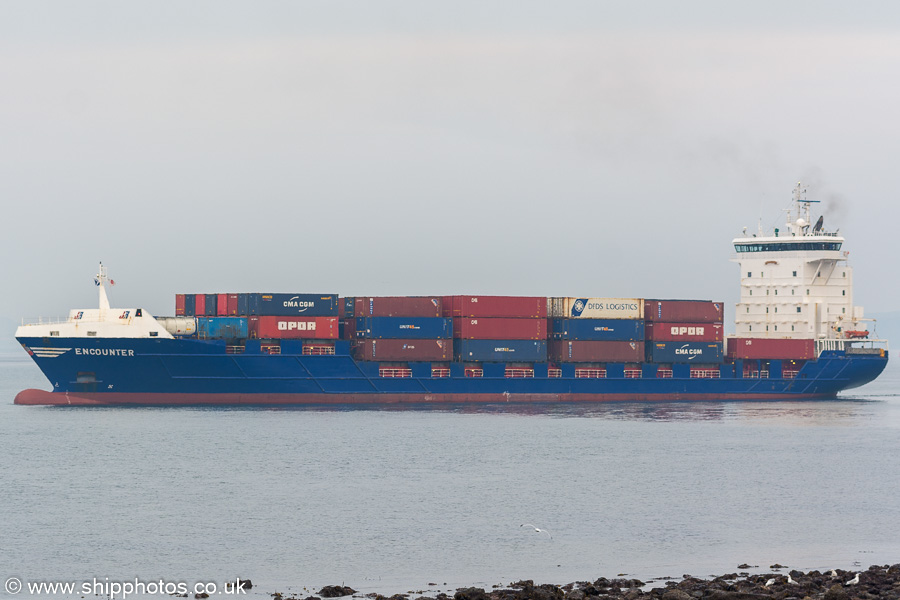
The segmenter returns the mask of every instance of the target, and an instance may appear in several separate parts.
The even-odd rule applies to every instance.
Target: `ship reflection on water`
[[[879,402],[868,399],[850,400],[835,400],[784,401],[670,402],[651,403],[631,402],[617,402],[590,404],[546,404],[542,403],[465,405],[461,404],[396,404],[377,406],[331,406],[262,407],[258,410],[325,412],[421,412],[466,415],[487,415],[556,418],[578,418],[644,422],[756,421],[776,420],[788,425],[839,425],[866,415]]]

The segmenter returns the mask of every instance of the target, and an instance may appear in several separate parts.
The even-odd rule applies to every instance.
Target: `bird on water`
[[[519,526],[522,527],[531,527],[535,532],[540,533],[545,533],[547,534],[549,539],[553,539],[549,531],[548,530],[539,528],[531,524],[523,524]]]

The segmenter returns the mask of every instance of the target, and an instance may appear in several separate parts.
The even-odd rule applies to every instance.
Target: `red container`
[[[377,317],[442,317],[442,297],[356,297],[354,307],[356,317],[372,316]]]
[[[413,340],[391,339],[369,339],[359,342],[355,349],[355,355],[359,360],[378,361],[450,361],[453,357],[453,345],[452,340]]]
[[[462,295],[460,296],[443,296],[443,317],[498,317],[521,318],[547,318],[547,297],[485,296],[476,296]]]
[[[356,326],[357,322],[355,318],[351,318],[349,319],[341,319],[341,325],[343,329],[343,334],[341,339],[350,340],[355,340],[357,336],[356,335]]]
[[[679,323],[645,322],[645,338],[650,341],[686,341],[709,342],[722,342],[724,328],[721,323]]]
[[[543,340],[547,338],[547,319],[511,318],[488,318],[456,317],[453,321],[453,338],[468,339],[501,340]]]
[[[339,332],[338,317],[305,317],[283,316],[250,316],[247,321],[251,338],[270,339],[304,338],[309,339],[337,339]]]
[[[815,339],[747,338],[727,338],[727,357],[734,359],[810,360],[816,357]]]
[[[217,302],[216,303],[216,316],[228,316],[227,307],[227,294],[220,293],[216,295]]]
[[[654,321],[673,323],[723,323],[723,302],[718,302],[695,300],[645,300],[644,311],[644,317],[647,322]]]
[[[567,362],[613,362],[617,363],[636,362],[645,362],[645,342],[615,341],[587,341],[565,340],[550,340],[549,345],[549,357],[551,361],[562,363]]]
[[[226,314],[229,316],[238,316],[238,294],[226,294]]]
[[[195,294],[195,316],[206,316],[206,294]]]
[[[185,294],[176,294],[175,301],[175,316],[185,316]]]

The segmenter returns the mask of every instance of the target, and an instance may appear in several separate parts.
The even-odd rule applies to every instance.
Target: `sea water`
[[[878,380],[832,401],[726,402],[418,409],[222,408],[83,408],[14,406],[11,402],[21,388],[49,386],[25,354],[0,356],[0,581],[14,577],[27,587],[12,598],[28,597],[29,582],[213,582],[220,589],[235,576],[253,580],[251,597],[266,598],[275,591],[306,598],[324,585],[345,584],[361,592],[433,594],[463,586],[489,587],[524,579],[560,584],[622,574],[643,579],[733,573],[744,562],[763,572],[776,562],[800,570],[855,567],[900,562],[900,373],[896,358]]]

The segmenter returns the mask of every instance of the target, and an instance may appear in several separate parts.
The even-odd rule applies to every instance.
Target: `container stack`
[[[443,297],[443,315],[452,319],[453,336],[456,360],[467,363],[500,362],[520,366],[527,371],[529,364],[536,362],[544,362],[547,358],[547,299],[542,297],[478,296],[460,295]]]
[[[442,299],[438,297],[355,297],[352,302],[344,301],[344,336],[355,335],[354,355],[358,360],[386,362],[449,362],[453,358],[452,320],[442,316]]]
[[[715,372],[724,359],[723,344],[724,329],[723,324],[723,303],[719,302],[687,300],[645,300],[645,329],[647,345],[647,360],[652,363],[665,364],[692,364],[701,370],[705,368]]]
[[[336,294],[276,293],[219,293],[215,294],[176,294],[176,317],[194,317],[197,323],[196,336],[201,339],[222,339],[236,341],[252,338],[265,340],[304,339],[304,346],[328,345],[338,338],[338,298]]]
[[[557,363],[639,363],[644,360],[645,348],[644,337],[645,333],[643,317],[644,304],[642,299],[630,298],[571,298],[560,297],[549,299],[550,323],[550,359]]]

